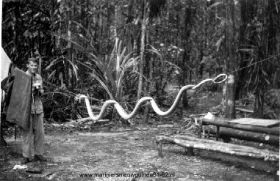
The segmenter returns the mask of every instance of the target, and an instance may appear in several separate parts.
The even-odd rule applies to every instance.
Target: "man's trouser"
[[[44,135],[43,118],[44,114],[42,113],[40,114],[31,114],[31,117],[29,130],[23,130],[22,134],[23,138],[22,152],[24,157],[32,159],[35,152],[35,155],[42,155],[43,153]]]

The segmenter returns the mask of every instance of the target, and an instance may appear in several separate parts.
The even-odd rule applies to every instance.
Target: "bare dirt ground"
[[[118,131],[110,132],[53,131],[49,131],[46,137],[45,152],[48,161],[44,163],[36,162],[28,163],[28,168],[21,170],[13,170],[14,165],[20,164],[20,140],[16,141],[12,138],[8,139],[9,145],[4,156],[2,155],[0,171],[1,171],[0,180],[133,180],[131,177],[118,177],[121,175],[116,175],[113,177],[94,177],[91,175],[82,175],[85,174],[110,174],[114,173],[118,174],[123,173],[127,174],[136,173],[160,173],[165,172],[164,175],[157,177],[141,177],[134,180],[241,180],[268,181],[274,179],[273,173],[252,169],[233,162],[228,162],[225,156],[213,158],[216,153],[197,153],[196,156],[188,156],[184,154],[184,149],[173,145],[164,147],[164,158],[158,157],[156,146],[153,139],[156,135],[163,134],[172,134],[171,128],[149,127],[142,127],[140,128],[127,130],[123,129]],[[34,171],[42,172],[40,173],[28,173]],[[163,177],[170,173],[169,177]]]
[[[183,148],[173,145],[168,145],[164,146],[164,157],[160,158],[154,141],[156,135],[193,134],[195,130],[191,129],[185,129],[185,125],[184,119],[180,122],[177,115],[172,114],[165,120],[151,120],[152,124],[137,124],[127,128],[119,126],[111,127],[105,126],[94,129],[79,130],[77,127],[64,127],[67,125],[45,124],[46,135],[45,146],[45,155],[49,160],[46,162],[34,162],[28,163],[26,169],[17,170],[13,169],[15,165],[20,164],[21,159],[20,148],[21,139],[19,138],[15,141],[12,136],[6,138],[9,146],[0,148],[0,180],[10,181],[15,180],[52,180],[56,181],[69,180],[125,180],[134,181],[150,180],[154,181],[167,180],[205,180],[209,181],[213,180],[238,181],[248,180],[257,181],[268,181],[276,179],[272,171],[278,168],[274,166],[259,160],[249,160],[245,158],[241,158],[209,152],[195,150],[195,156],[187,156]],[[199,110],[196,109],[197,113],[205,112],[208,110],[203,106],[212,101],[207,100],[198,102]],[[135,178],[123,174],[134,174],[141,174],[141,177]],[[208,108],[212,107],[220,101],[213,97],[214,105],[207,105]],[[161,174],[155,178],[154,174]],[[110,177],[107,174],[115,174]],[[188,118],[185,114],[183,118]]]

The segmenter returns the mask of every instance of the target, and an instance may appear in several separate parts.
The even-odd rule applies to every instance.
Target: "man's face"
[[[33,74],[35,74],[37,71],[38,66],[37,63],[30,61],[27,66],[28,67],[28,71]]]

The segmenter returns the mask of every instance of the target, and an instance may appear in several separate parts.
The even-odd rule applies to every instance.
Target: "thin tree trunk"
[[[115,38],[118,37],[119,37],[118,34],[117,29],[118,31],[118,28],[121,23],[120,7],[117,3],[115,6],[115,21],[114,34]]]
[[[265,88],[261,88],[257,89],[257,90],[255,94],[254,112],[254,117],[258,118],[262,118],[263,117],[264,103],[264,94],[262,89],[263,89]]]
[[[191,35],[191,31],[193,27],[193,18],[196,12],[192,9],[193,3],[191,0],[188,8],[187,6],[184,10],[184,18],[183,16],[184,23],[182,36],[184,51],[182,62],[182,67],[183,71],[181,79],[181,85],[183,86],[187,84],[188,80],[188,76],[190,61],[190,55],[191,47],[188,42]],[[182,98],[182,99],[183,108],[187,109],[189,105],[188,100],[187,94],[188,93],[184,92]]]
[[[152,85],[153,76],[152,78],[153,70],[153,58],[150,58],[149,62],[148,63],[149,78],[149,82],[147,82],[146,89],[147,96],[148,95],[150,95],[151,88],[153,84]],[[149,114],[149,106],[146,106],[144,113],[145,117],[145,122],[148,122]]]
[[[225,85],[224,95],[225,97],[225,117],[228,118],[232,119],[235,118],[235,93],[234,89],[235,83],[234,74],[233,76],[232,74],[228,76],[228,79]]]
[[[139,71],[139,79],[138,86],[137,99],[138,101],[141,97],[143,86],[143,71],[145,59],[144,53],[145,49],[145,38],[146,32],[147,18],[147,14],[146,10],[147,10],[146,0],[144,0],[143,5],[143,15],[141,29],[141,41],[140,54]]]
[[[68,13],[67,31],[67,57],[69,61],[72,61],[72,46],[71,48],[72,44],[71,42],[72,36],[71,27],[72,21],[71,23],[72,14],[73,9],[72,11],[72,9],[73,5],[72,7],[72,2],[68,2],[70,3],[71,11],[69,12]],[[71,78],[72,74],[71,70],[70,65],[67,64],[66,68],[65,66],[65,80],[66,78],[68,88],[71,87]]]

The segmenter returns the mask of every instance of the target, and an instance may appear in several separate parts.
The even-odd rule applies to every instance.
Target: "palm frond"
[[[78,66],[75,64],[70,60],[66,58],[67,59],[63,59],[70,64],[74,73],[75,76],[78,81],[78,76],[77,69],[78,71]]]
[[[51,61],[47,67],[44,69],[48,70],[53,66],[61,61],[62,61],[63,58],[61,57],[59,57]]]
[[[106,87],[106,83],[101,80],[98,75],[93,72],[89,74],[91,75],[91,76],[98,81],[103,88],[104,88],[108,95],[109,95],[110,99],[114,99],[114,97],[107,86]]]

